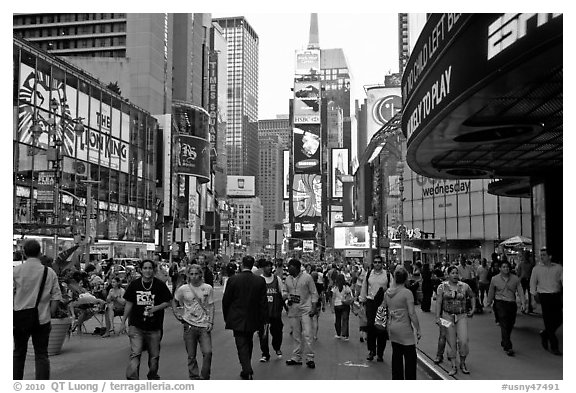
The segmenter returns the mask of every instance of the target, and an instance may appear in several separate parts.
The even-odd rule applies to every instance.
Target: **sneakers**
[[[349,341],[349,337],[343,337],[344,342],[345,341]]]
[[[514,352],[512,349],[508,349],[510,350],[506,350],[506,353],[507,355],[512,357],[512,355],[513,357],[515,353]]]
[[[368,356],[367,359],[367,360],[372,361],[374,359],[375,355],[375,353],[371,351],[370,351]]]
[[[282,352],[279,350],[277,350],[276,353],[278,359],[281,359],[282,357]]]
[[[302,365],[302,362],[300,361],[298,361],[291,359],[287,361],[286,360],[286,365],[290,366],[297,365]]]
[[[339,335],[335,335],[334,338],[337,339],[341,339],[341,336]]]
[[[461,371],[465,374],[470,374],[470,372],[467,368],[466,364],[462,362],[461,364],[460,362],[460,367]]]
[[[448,374],[449,376],[453,376],[457,374],[457,369],[456,365],[454,365]]]
[[[262,356],[259,360],[259,362],[268,362],[270,358],[266,356]]]
[[[307,367],[313,369],[315,368],[315,362],[312,360],[310,360],[306,362]]]
[[[383,362],[383,360],[384,362],[383,357],[379,356],[378,358],[377,356],[377,362]]]
[[[432,361],[436,364],[438,364],[442,363],[443,359],[443,357],[442,356],[438,356]]]

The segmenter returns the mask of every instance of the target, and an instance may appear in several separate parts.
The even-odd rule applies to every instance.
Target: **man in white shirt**
[[[541,263],[534,267],[531,275],[530,284],[530,290],[536,301],[541,304],[543,318],[545,329],[540,332],[542,346],[547,350],[549,342],[551,352],[556,355],[560,355],[558,339],[555,334],[556,330],[562,325],[563,315],[562,301],[563,281],[563,269],[561,264],[552,263],[551,256],[547,251],[547,247],[542,247],[540,251]]]
[[[13,379],[22,381],[23,377],[29,338],[32,337],[35,355],[35,378],[45,380],[50,379],[50,364],[48,356],[48,343],[51,326],[51,316],[56,310],[59,302],[62,298],[57,275],[51,268],[47,268],[43,289],[38,304],[38,321],[31,326],[14,326],[13,333],[14,344],[13,355]],[[13,268],[13,311],[19,311],[34,308],[38,297],[45,268],[39,259],[41,247],[38,241],[30,239],[24,243],[23,250],[27,258],[26,262]]]

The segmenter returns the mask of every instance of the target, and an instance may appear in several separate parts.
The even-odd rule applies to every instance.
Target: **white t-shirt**
[[[185,321],[191,325],[199,327],[208,327],[210,319],[210,316],[207,311],[210,305],[213,305],[214,301],[213,294],[213,288],[208,284],[202,283],[200,286],[196,287],[191,284],[181,285],[176,291],[173,297],[184,306],[184,312],[182,316]]]

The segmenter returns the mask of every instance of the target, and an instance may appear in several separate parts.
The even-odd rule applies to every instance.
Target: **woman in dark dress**
[[[430,312],[431,303],[433,292],[432,272],[428,263],[425,263],[422,268],[421,274],[422,278],[422,297],[421,308],[423,312]]]

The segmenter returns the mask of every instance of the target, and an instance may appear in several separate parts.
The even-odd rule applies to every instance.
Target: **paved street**
[[[315,345],[316,355],[316,369],[312,370],[305,367],[286,366],[285,362],[289,357],[293,345],[286,322],[284,327],[283,360],[278,360],[273,354],[269,363],[258,363],[260,353],[257,338],[254,342],[253,365],[256,380],[364,380],[391,379],[391,346],[387,346],[384,363],[370,362],[365,359],[367,354],[366,345],[359,342],[358,319],[351,314],[351,340],[347,342],[334,339],[333,315],[329,310],[321,314],[319,338]],[[129,353],[129,342],[126,334],[105,339],[89,334],[79,335],[74,333],[64,345],[62,354],[51,357],[51,378],[57,380],[112,379],[125,379],[125,370]],[[215,290],[217,323],[212,336],[213,344],[212,379],[219,380],[232,380],[239,379],[240,367],[231,331],[225,331],[221,310],[222,288],[217,286]],[[162,379],[171,380],[187,379],[186,353],[182,339],[181,326],[168,310],[165,317],[165,328],[161,352],[159,373]],[[33,380],[34,372],[33,358],[28,356],[24,378]],[[147,354],[144,354],[140,374],[140,379],[145,379],[147,370]],[[92,332],[97,323],[93,318],[86,324],[88,332]],[[428,375],[419,369],[418,379],[430,379]],[[118,326],[119,319],[115,318]]]

